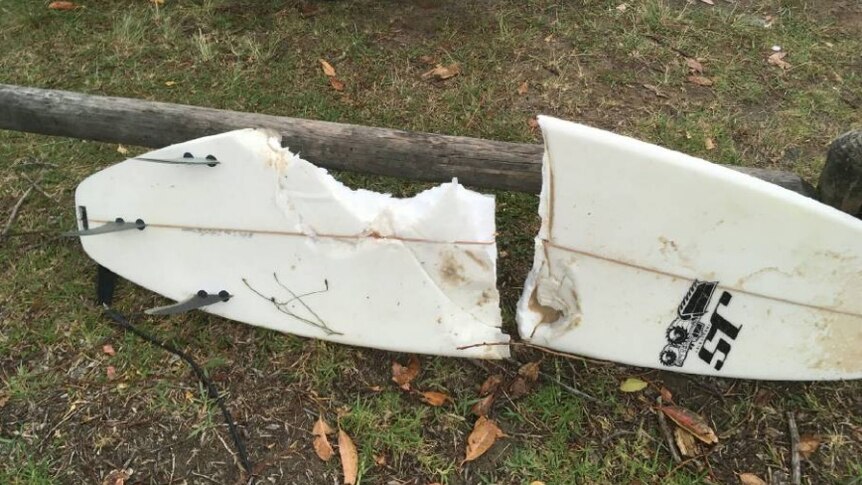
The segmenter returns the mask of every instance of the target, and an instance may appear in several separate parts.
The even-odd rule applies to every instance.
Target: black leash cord
[[[125,316],[110,307],[107,303],[103,303],[106,315],[122,328],[163,349],[181,358],[192,368],[200,382],[206,387],[208,396],[218,405],[228,426],[229,433],[235,444],[241,464],[248,475],[252,476],[252,465],[249,459],[245,445],[234,423],[232,416],[224,403],[223,396],[221,396],[212,382],[207,376],[204,371],[189,355],[166,342],[159,340],[133,325]]]

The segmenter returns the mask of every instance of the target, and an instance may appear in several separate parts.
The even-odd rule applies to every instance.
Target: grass
[[[126,1],[82,0],[75,11],[51,11],[42,2],[0,1],[0,82],[361,124],[525,142],[539,142],[527,120],[537,113],[551,114],[623,133],[722,163],[792,170],[814,183],[822,166],[826,145],[839,133],[862,126],[862,14],[852,2],[789,0],[703,3],[661,0],[591,1],[462,2],[430,0],[406,4],[365,0],[322,2],[267,0]],[[141,321],[147,329],[189,351],[225,392],[263,477],[278,483],[330,483],[339,479],[337,463],[320,463],[313,454],[309,432],[319,412],[351,434],[359,449],[362,484],[392,481],[460,483],[735,483],[738,473],[753,472],[766,479],[790,468],[785,412],[797,411],[802,435],[818,435],[822,445],[803,465],[804,483],[862,483],[862,419],[859,383],[786,384],[688,378],[656,371],[546,358],[542,370],[597,397],[601,404],[585,401],[547,380],[521,399],[499,399],[492,413],[508,435],[477,461],[461,465],[478,387],[489,373],[515,374],[516,364],[475,366],[455,359],[424,358],[417,388],[448,392],[454,403],[431,409],[389,382],[390,362],[401,356],[286,336],[197,313],[178,317]],[[0,213],[4,217],[34,178],[44,190],[27,198],[12,231],[21,234],[0,242],[0,398],[0,449],[0,483],[98,483],[110,470],[128,463],[141,483],[164,483],[177,478],[233,483],[238,473],[221,439],[229,439],[220,417],[182,362],[136,338],[116,332],[90,303],[94,270],[76,241],[51,236],[74,226],[73,193],[78,181],[121,158],[113,145],[0,131]],[[507,329],[513,329],[514,305],[533,254],[532,237],[539,226],[534,195],[498,192],[499,283]],[[706,416],[722,438],[699,464],[675,465],[667,452],[650,406],[662,385],[672,390],[677,402]],[[349,185],[406,196],[428,185],[343,172],[337,175]],[[159,297],[130,285],[119,286],[119,308],[130,312],[164,303]],[[420,79],[431,66],[422,57],[441,64],[460,63],[461,75],[441,84]],[[618,382],[634,374],[653,383],[643,394],[622,395]],[[692,85],[685,57],[698,58],[713,87]],[[335,93],[319,69],[321,57],[331,62],[347,88]],[[788,53],[788,71],[765,62],[775,44]],[[114,357],[101,352],[105,342],[116,348]],[[108,365],[116,367],[117,379],[106,378]],[[541,357],[521,350],[521,361]]]

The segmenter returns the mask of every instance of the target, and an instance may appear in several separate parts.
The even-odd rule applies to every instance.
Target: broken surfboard
[[[538,118],[544,136],[543,185],[540,201],[541,229],[535,241],[534,267],[529,275],[516,313],[521,337],[537,345],[589,357],[680,372],[730,377],[783,380],[853,379],[862,377],[862,221],[785,189],[711,163],[616,134],[552,118]]]
[[[494,198],[465,189],[455,181],[437,186],[406,200],[364,190],[351,190],[314,165],[281,147],[279,135],[265,130],[246,129],[211,136],[160,149],[104,169],[82,181],[77,190],[78,225],[84,250],[92,259],[129,280],[173,300],[186,301],[172,309],[198,308],[230,319],[293,334],[377,349],[467,357],[500,358],[508,356],[507,345],[458,348],[483,341],[508,342],[508,336],[502,332],[496,277]]]

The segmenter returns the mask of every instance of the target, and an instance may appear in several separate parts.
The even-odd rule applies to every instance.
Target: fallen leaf
[[[104,353],[110,356],[114,356],[115,355],[115,351],[111,344],[104,344],[102,348],[103,353]],[[119,152],[124,154],[127,153],[127,150],[123,149],[126,151],[123,151]],[[119,149],[118,147],[118,151],[120,151]],[[122,147],[122,145],[119,146]]]
[[[702,74],[704,71],[703,65],[696,59],[692,58],[686,58],[686,63],[689,69],[692,74]]]
[[[492,393],[486,396],[479,401],[474,404],[471,408],[471,413],[477,416],[486,416],[489,414],[494,402],[496,395]]]
[[[338,440],[339,453],[341,459],[345,485],[355,485],[357,480],[358,472],[358,457],[357,450],[351,438],[343,430],[339,429]]]
[[[696,84],[700,86],[704,86],[706,87],[711,86],[714,84],[713,80],[707,77],[698,75],[692,75],[688,76],[687,80],[692,83]]]
[[[420,78],[425,79],[433,78],[437,80],[446,80],[456,76],[460,73],[460,66],[456,63],[448,66],[437,65],[436,67],[422,74]]]
[[[714,150],[717,147],[713,138],[706,138],[705,143],[705,148],[710,151]]]
[[[408,390],[410,389],[410,384],[418,375],[420,371],[420,363],[417,357],[412,355],[407,366],[403,366],[396,361],[393,361],[392,368],[392,380],[403,389]]]
[[[700,454],[700,449],[692,434],[681,428],[674,428],[674,436],[677,447],[682,455],[686,457],[693,457]]]
[[[330,84],[334,90],[340,92],[344,90],[345,88],[345,84],[341,81],[338,79],[334,77],[330,77],[329,80]]]
[[[11,397],[7,394],[0,394],[0,409],[2,409],[7,404]]]
[[[326,435],[334,433],[334,430],[324,421],[321,415],[314,425],[312,430],[313,440],[313,445],[315,452],[320,459],[324,461],[329,461],[333,455],[333,449]]]
[[[701,2],[702,2],[709,5],[715,5],[713,0],[701,0]]]
[[[815,452],[818,447],[820,443],[820,439],[818,437],[811,435],[802,435],[800,439],[798,447],[800,453],[803,458],[807,459]]]
[[[672,405],[670,406],[661,406],[659,410],[672,420],[678,425],[705,443],[710,444],[718,443],[718,438],[713,431],[704,418],[689,410],[681,407]]]
[[[528,81],[523,81],[519,86],[517,90],[518,94],[523,96],[527,93],[529,88]]]
[[[513,399],[519,398],[525,395],[529,392],[529,387],[526,380],[521,376],[517,376],[511,384],[509,388],[509,397]]]
[[[620,387],[620,391],[628,393],[638,392],[642,390],[648,386],[648,383],[642,380],[637,378],[630,377],[621,383]]]
[[[381,454],[379,455],[374,455],[374,459],[375,463],[379,466],[384,466],[387,464],[387,460],[385,455]]]
[[[497,426],[495,422],[484,417],[479,417],[474,426],[473,430],[468,438],[465,458],[462,463],[475,460],[491,448],[498,438],[505,436],[501,429]]]
[[[329,77],[333,77],[336,76],[336,72],[333,66],[325,60],[323,59],[319,59],[319,63],[321,64],[322,68],[324,74]]]
[[[537,118],[534,116],[528,119],[528,123],[531,132],[537,132],[539,128],[539,124]]]
[[[116,379],[116,368],[113,366],[108,366],[106,370],[106,375],[108,380],[112,380]]]
[[[660,390],[660,394],[664,403],[671,403],[673,402],[673,398],[672,394],[670,390],[663,386],[662,386]]]
[[[451,399],[447,394],[439,392],[431,391],[420,392],[421,400],[432,406],[437,407],[441,406]]]
[[[752,473],[741,473],[739,475],[740,483],[743,485],[767,485],[767,483],[756,475]]]
[[[488,377],[483,383],[479,391],[479,396],[485,396],[492,393],[496,392],[503,380],[501,374],[495,374]]]
[[[433,56],[426,55],[420,56],[419,61],[427,65],[433,65],[437,62],[436,61]]]
[[[539,374],[539,361],[525,364],[520,367],[518,371],[518,375],[522,376],[529,382],[536,382],[538,378]]]
[[[167,81],[163,84],[167,87],[172,87],[176,85],[177,83],[176,81],[168,80],[170,81]]]
[[[528,485],[546,485],[545,482],[536,480],[538,481],[533,481]]]
[[[79,6],[70,1],[53,1],[48,6],[49,9],[58,10],[75,10]]]
[[[382,391],[382,387],[379,385],[374,385],[369,388],[370,391],[375,392],[380,392]]]
[[[770,65],[774,65],[784,70],[791,69],[792,65],[783,59],[787,56],[787,52],[781,52],[776,52],[768,57],[767,61]]]
[[[122,145],[118,145],[118,146],[116,151],[121,154],[123,155],[127,154],[129,150],[125,147]]]
[[[625,12],[628,7],[629,6],[625,3],[618,5],[616,8],[615,6],[616,10],[617,10],[621,12]]]
[[[131,473],[123,468],[122,470],[113,470],[106,475],[102,482],[102,485],[124,485],[126,480],[130,479]]]

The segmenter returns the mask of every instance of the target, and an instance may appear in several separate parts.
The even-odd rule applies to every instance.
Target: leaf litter
[[[341,460],[345,485],[356,485],[358,476],[358,455],[356,447],[349,435],[341,429],[338,430],[338,443],[339,453]]]
[[[491,448],[498,438],[504,437],[505,435],[495,422],[482,416],[478,418],[471,433],[468,437],[465,459],[461,463],[472,461],[478,458]]]
[[[327,436],[336,432],[324,421],[322,416],[320,416],[314,425],[312,430],[313,440],[313,445],[315,452],[320,459],[324,461],[329,461],[332,457],[334,452]]]

